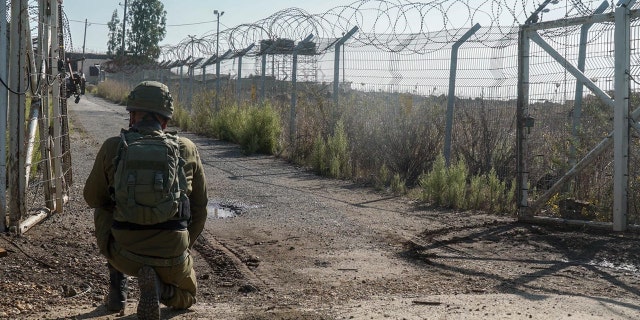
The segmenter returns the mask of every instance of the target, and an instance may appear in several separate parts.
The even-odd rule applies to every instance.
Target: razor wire
[[[492,42],[502,37],[511,38],[513,33],[534,14],[543,1],[484,0],[480,2],[473,0],[438,0],[426,2],[410,2],[402,0],[359,0],[343,6],[337,6],[325,12],[313,14],[299,8],[284,9],[256,22],[232,27],[220,31],[212,30],[198,37],[187,37],[177,44],[162,46],[161,60],[183,60],[190,55],[190,51],[194,48],[197,56],[214,55],[217,44],[220,49],[238,52],[263,40],[289,39],[301,40],[310,34],[314,34],[314,39],[338,39],[356,25],[360,31],[353,39],[351,46],[375,47],[382,51],[406,54],[423,54],[446,48],[459,39],[464,32],[476,24],[480,24],[485,32],[475,34],[469,41],[481,43],[487,41]],[[573,0],[559,1],[548,1],[550,3],[534,17],[536,22],[591,15],[602,2],[598,0]],[[334,48],[318,46],[317,50],[320,55]],[[613,11],[615,3],[611,2],[608,10]],[[574,30],[563,30],[569,34]],[[548,32],[559,32],[557,29]]]

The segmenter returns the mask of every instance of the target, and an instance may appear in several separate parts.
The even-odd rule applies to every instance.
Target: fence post
[[[238,104],[240,104],[241,98],[242,76],[242,64],[243,56],[247,54],[255,45],[253,42],[250,46],[244,49],[237,54],[238,58],[238,66],[236,92],[237,100]]]
[[[264,102],[266,98],[266,61],[267,57],[276,46],[276,41],[275,41],[262,53],[261,66],[261,105],[264,105]]]
[[[188,104],[190,109],[193,109],[192,104],[192,100],[194,92],[194,86],[195,66],[195,57],[191,56],[191,60],[188,63],[188,71],[190,87],[189,90]]]
[[[9,200],[9,227],[19,234],[19,223],[26,211],[24,195],[26,189],[24,177],[25,169],[25,159],[22,151],[25,140],[25,133],[26,81],[26,46],[25,41],[30,38],[25,28],[28,28],[27,5],[27,0],[13,0],[11,4],[11,14],[12,20],[10,25],[11,33],[9,59],[9,88],[16,92],[9,96],[9,105],[11,105],[9,117],[9,136],[10,140],[9,155]]]
[[[528,173],[526,156],[528,145],[528,136],[530,128],[533,126],[533,120],[529,115],[529,61],[530,49],[529,30],[525,26],[521,26],[519,31],[518,48],[518,77],[517,90],[516,135],[517,163],[517,192],[516,199],[519,220],[524,220],[531,217],[533,213],[528,210]]]
[[[336,42],[334,51],[335,55],[334,62],[334,72],[333,95],[333,113],[332,117],[333,125],[337,122],[337,118],[339,99],[339,95],[340,69],[340,60],[341,48],[345,43],[349,39],[359,30],[358,26],[354,27],[341,38]]]
[[[290,115],[290,142],[293,146],[296,129],[296,114],[297,92],[297,71],[298,55],[298,51],[301,46],[305,45],[313,38],[313,34],[310,34],[303,40],[296,45],[293,50],[292,80],[291,106]]]
[[[3,6],[0,6],[0,61],[7,61],[7,39],[7,28],[8,24],[6,19],[7,15],[7,5]],[[0,86],[0,132],[6,132],[7,126],[7,109],[8,90],[4,86]],[[0,157],[0,194],[6,194],[6,176],[7,172],[6,167],[6,157]],[[6,220],[7,214],[6,197],[0,197],[0,232],[4,232],[6,229]],[[0,134],[0,154],[6,154],[6,134]],[[8,79],[7,67],[7,63],[0,63],[0,78],[4,79]]]
[[[629,124],[628,120],[629,116],[630,66],[630,24],[629,7],[636,1],[632,0],[625,0],[620,2],[614,13],[615,19],[614,44],[615,70],[614,96],[615,100],[614,119],[613,123],[614,129],[613,139],[614,143],[613,216],[613,231],[625,231],[627,227],[628,195],[627,193],[628,185],[628,171],[629,161],[628,157],[629,145]]]
[[[573,120],[572,130],[572,134],[574,141],[577,139],[578,131],[580,126],[582,103],[583,87],[583,82],[577,79],[576,82],[574,105],[572,116]],[[577,69],[584,73],[585,69],[586,54],[587,48],[588,33],[593,23],[590,23],[582,25],[581,30],[580,39]],[[570,150],[570,156],[569,163],[572,167],[576,162],[576,152],[575,145],[571,143]],[[608,1],[604,0],[601,4],[594,12],[594,14],[602,14],[608,7]]]
[[[181,60],[180,63],[180,70],[179,89],[179,93],[178,91],[179,96],[179,100],[181,100],[182,102],[183,96],[183,69],[185,62],[185,60]]]
[[[203,64],[202,69],[202,78],[203,88],[205,92],[207,88],[206,81],[206,65],[207,64]],[[206,63],[206,61],[204,62]]]
[[[448,100],[446,114],[445,133],[444,152],[443,152],[447,167],[450,165],[451,141],[453,118],[453,112],[455,101],[455,86],[457,67],[458,53],[459,47],[480,29],[480,24],[476,24],[469,30],[458,40],[452,45],[451,53],[450,72],[448,94]]]

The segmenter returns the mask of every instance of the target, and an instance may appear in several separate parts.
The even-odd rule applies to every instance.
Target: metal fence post
[[[333,122],[333,126],[337,121],[338,108],[339,100],[339,95],[340,69],[340,60],[341,48],[345,43],[349,39],[357,32],[359,28],[357,26],[352,28],[352,29],[336,42],[334,51],[335,55],[334,62],[334,72],[333,95],[333,116],[332,114]]]
[[[264,102],[266,98],[266,61],[267,57],[272,51],[276,46],[276,41],[275,41],[262,53],[261,62],[261,105],[264,105]],[[275,74],[274,77],[275,79]]]
[[[184,60],[179,63],[181,63],[180,68],[179,89],[179,100],[182,100],[183,98],[183,69],[185,61]]]
[[[455,101],[455,86],[457,67],[458,53],[459,47],[481,28],[479,24],[475,24],[472,28],[465,33],[461,38],[452,45],[451,54],[450,70],[448,94],[448,100],[446,114],[445,132],[444,153],[443,151],[447,167],[450,165],[451,149],[451,141],[453,118],[453,112]]]
[[[573,121],[572,132],[573,140],[577,139],[578,134],[578,130],[580,126],[582,106],[583,84],[578,78],[576,82],[574,109],[572,115]],[[593,23],[583,24],[581,28],[577,68],[584,73],[585,69],[586,53],[587,49],[588,33]],[[572,167],[576,162],[576,152],[575,145],[571,143],[570,150],[570,157],[569,162]],[[601,4],[594,12],[594,14],[602,14],[608,7],[608,1],[604,0]]]
[[[238,66],[236,91],[237,101],[239,105],[241,101],[242,76],[242,64],[243,56],[247,54],[255,45],[253,42],[250,46],[244,49],[239,53],[238,54]]]
[[[533,214],[528,209],[528,174],[526,156],[528,145],[528,137],[529,131],[533,124],[529,116],[529,65],[530,45],[529,34],[530,30],[521,25],[519,32],[518,47],[518,68],[517,97],[516,126],[517,172],[517,191],[516,200],[518,211],[518,218],[523,220],[528,218]]]
[[[630,22],[629,9],[635,1],[633,0],[626,0],[620,2],[614,13],[615,19],[615,29],[614,33],[615,49],[615,72],[614,95],[615,99],[614,118],[614,132],[613,136],[614,144],[613,215],[613,231],[625,231],[627,228],[628,194],[629,138],[629,120],[630,70]]]
[[[9,105],[14,106],[9,109],[9,136],[10,140],[9,155],[9,200],[9,227],[19,234],[20,221],[26,212],[24,195],[26,187],[24,177],[25,170],[24,166],[25,162],[22,150],[25,143],[25,134],[26,78],[23,74],[26,70],[26,44],[28,23],[26,0],[20,0],[11,2],[11,15],[12,19],[10,27],[11,31],[9,71],[8,85],[13,90],[22,94],[13,94],[9,96]]]
[[[8,79],[7,66],[7,47],[8,36],[7,28],[8,24],[6,19],[7,15],[7,5],[3,6],[0,6],[0,78],[4,79]],[[0,132],[6,132],[7,126],[7,114],[8,106],[7,102],[8,96],[8,90],[4,86],[0,86]],[[0,157],[0,194],[6,194],[6,176],[7,172],[6,167],[6,157]],[[7,212],[6,208],[6,197],[0,197],[0,232],[4,232],[6,228],[6,216]],[[6,154],[7,147],[6,144],[6,135],[2,134],[0,137],[0,154]]]
[[[310,34],[303,40],[296,45],[293,50],[292,80],[291,106],[290,115],[290,141],[293,146],[296,129],[296,114],[297,92],[297,71],[298,55],[298,51],[301,46],[305,45],[313,38],[313,34]]]

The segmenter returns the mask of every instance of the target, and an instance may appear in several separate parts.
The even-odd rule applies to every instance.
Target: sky
[[[162,1],[167,12],[167,33],[165,38],[159,45],[174,45],[191,35],[198,37],[216,30],[216,16],[214,10],[225,12],[220,18],[220,29],[231,28],[244,23],[251,23],[267,17],[281,10],[294,7],[300,8],[311,14],[321,13],[335,7],[353,2],[349,0],[333,0],[311,1],[289,0],[166,0]],[[123,16],[124,0],[102,0],[98,1],[80,0],[63,0],[63,8],[70,25],[73,50],[81,52],[84,41],[86,52],[95,52],[104,53],[107,49],[107,39],[108,29],[106,25],[111,19],[114,10],[118,10],[118,16],[121,20]],[[84,40],[85,18],[87,22],[86,41]]]

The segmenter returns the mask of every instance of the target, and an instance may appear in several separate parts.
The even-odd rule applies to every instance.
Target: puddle
[[[218,203],[208,203],[207,208],[208,218],[231,218],[235,217],[240,213],[238,208],[236,208],[229,206],[222,205]]]

